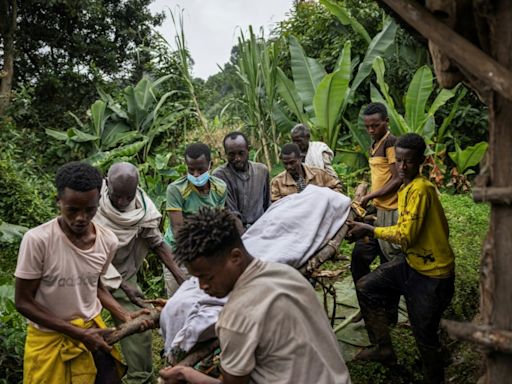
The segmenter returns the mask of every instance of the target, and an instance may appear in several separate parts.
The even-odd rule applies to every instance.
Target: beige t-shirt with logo
[[[96,237],[94,245],[85,251],[77,247],[69,240],[60,227],[57,218],[30,230],[24,236],[20,247],[15,276],[26,280],[41,279],[40,285],[36,293],[35,301],[59,318],[67,321],[78,318],[88,321],[99,314],[102,307],[97,296],[98,279],[106,270],[114,255],[117,248],[118,241],[115,235],[109,230],[95,223]],[[33,324],[44,331],[42,327]]]
[[[221,344],[221,365],[223,370],[231,375],[238,376],[250,375],[250,383],[282,384],[286,383],[345,384],[350,383],[349,374],[340,352],[339,346],[325,313],[312,287],[298,271],[286,265],[264,262],[260,260],[254,260],[239,278],[222,311],[215,328]]]

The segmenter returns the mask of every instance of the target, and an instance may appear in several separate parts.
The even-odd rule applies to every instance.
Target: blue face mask
[[[210,176],[209,173],[209,171],[207,171],[197,177],[194,176],[188,173],[187,176],[188,181],[190,182],[197,187],[201,187],[205,185],[208,181]]]

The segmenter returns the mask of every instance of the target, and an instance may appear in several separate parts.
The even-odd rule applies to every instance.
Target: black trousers
[[[454,291],[454,276],[443,278],[434,278],[423,275],[417,272],[409,266],[404,258],[400,258],[382,264],[375,270],[359,279],[355,286],[360,302],[363,318],[367,312],[389,311],[389,305],[402,295],[405,297],[409,318],[414,336],[418,345],[435,348],[439,347],[438,327],[442,314],[451,301]]]
[[[387,260],[380,247],[377,239],[373,238],[369,238],[367,243],[363,240],[357,240],[354,246],[351,257],[351,273],[355,283],[362,277],[370,272],[370,266],[377,257],[380,257],[380,262],[384,264]]]

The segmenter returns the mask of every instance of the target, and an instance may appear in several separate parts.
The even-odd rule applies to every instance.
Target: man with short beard
[[[223,180],[227,186],[227,191],[226,207],[241,220],[245,229],[251,226],[266,210],[270,204],[269,172],[266,166],[263,164],[255,162],[249,160],[249,144],[245,135],[240,132],[232,132],[225,136],[223,144],[227,159],[227,163],[216,169],[213,174]]]

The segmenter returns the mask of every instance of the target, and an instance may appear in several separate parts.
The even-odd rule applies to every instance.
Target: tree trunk
[[[3,67],[0,73],[0,116],[4,115],[10,101],[14,70],[14,39],[16,27],[17,9],[16,0],[0,0],[0,13],[4,16],[0,16],[2,19],[0,24],[3,37],[3,48],[4,53],[3,58]]]

